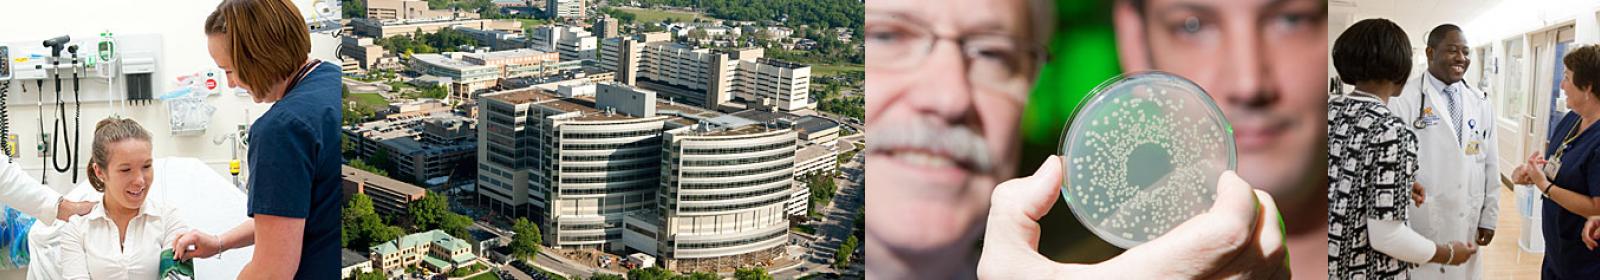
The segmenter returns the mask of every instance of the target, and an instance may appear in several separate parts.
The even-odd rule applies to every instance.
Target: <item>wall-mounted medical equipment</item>
[[[77,170],[82,167],[77,161],[81,150],[82,106],[84,102],[104,101],[111,107],[113,116],[121,112],[113,105],[119,101],[136,100],[137,96],[117,95],[117,89],[125,89],[127,93],[148,95],[155,89],[149,81],[155,73],[161,47],[161,38],[157,35],[118,36],[108,31],[86,36],[73,34],[22,41],[0,42],[0,147],[7,156],[16,157],[19,140],[34,141],[41,163],[47,167],[41,179],[48,178],[49,172],[73,172],[73,182],[78,181]],[[11,133],[9,105],[30,104],[37,110],[37,135],[20,135]]]
[[[208,97],[221,94],[226,76],[223,71],[216,69],[209,69],[178,77],[175,81],[177,85],[174,89],[157,97],[167,105],[170,115],[169,119],[171,131],[174,135],[190,135],[203,134],[209,123],[211,118],[215,111],[215,107],[206,102]]]

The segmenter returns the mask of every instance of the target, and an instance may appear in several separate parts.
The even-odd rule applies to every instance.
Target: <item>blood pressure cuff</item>
[[[192,279],[194,275],[193,260],[179,261],[175,259],[175,255],[173,249],[166,249],[162,251],[160,258],[160,266],[158,275],[163,279]]]

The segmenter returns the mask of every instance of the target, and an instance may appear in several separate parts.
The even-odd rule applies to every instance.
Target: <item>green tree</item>
[[[375,268],[372,272],[360,273],[352,277],[355,280],[387,280],[388,278],[384,271]]]
[[[648,267],[646,268],[632,269],[627,272],[627,278],[630,280],[671,280],[675,278],[675,273],[660,267]]]
[[[410,204],[407,208],[412,220],[412,226],[418,231],[424,231],[438,229],[455,237],[464,238],[469,236],[467,229],[472,223],[471,219],[463,215],[452,212],[449,208],[449,196],[430,191],[423,198]]]
[[[614,274],[602,273],[597,273],[592,275],[587,279],[594,280],[625,280],[623,276]]]
[[[850,235],[846,241],[842,243],[835,254],[835,260],[833,267],[837,269],[842,269],[848,266],[851,260],[853,254],[859,245],[859,241],[855,235]]]
[[[387,176],[387,171],[391,166],[392,162],[388,150],[379,148],[375,154],[368,158],[366,163],[372,166],[373,169],[386,171],[382,175]]]
[[[375,212],[373,204],[369,197],[365,194],[357,193],[350,198],[342,214],[341,242],[343,247],[352,248],[366,248],[370,246],[398,238],[403,232],[399,227],[391,226],[384,224],[381,217]]]
[[[617,18],[619,23],[626,24],[630,24],[634,23],[637,16],[632,13],[615,9],[608,7],[602,8],[602,12],[614,18]]]
[[[734,275],[734,278],[740,280],[770,280],[774,279],[764,268],[758,267],[751,267],[747,268],[741,268],[737,269]]]
[[[535,259],[540,249],[539,244],[542,244],[542,237],[538,225],[531,223],[527,219],[518,217],[513,223],[512,230],[514,235],[509,246],[513,255],[517,258],[530,261]]]
[[[341,0],[341,7],[343,18],[349,19],[358,18],[366,18],[366,13],[365,0]]]
[[[387,172],[374,166],[367,164],[364,160],[360,159],[353,159],[348,163],[351,167],[376,174],[380,176],[387,176]]]
[[[807,183],[811,193],[810,198],[810,207],[808,207],[809,216],[816,218],[820,218],[820,214],[819,209],[827,206],[834,197],[837,187],[833,179],[825,174],[813,174],[805,175],[801,180]]]
[[[714,273],[701,271],[688,274],[680,275],[676,279],[683,280],[719,280],[722,278]]]
[[[343,157],[348,158],[353,158],[357,153],[356,149],[358,148],[355,142],[351,141],[347,135],[341,134],[341,153]]]
[[[418,96],[422,98],[439,99],[443,99],[449,94],[449,89],[445,86],[441,85],[437,85],[437,86],[425,88]]]

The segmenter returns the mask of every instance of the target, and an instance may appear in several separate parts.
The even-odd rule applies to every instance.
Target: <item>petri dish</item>
[[[1075,109],[1064,130],[1060,147],[1065,170],[1061,194],[1078,220],[1100,238],[1121,248],[1131,248],[1160,236],[1185,221],[1209,209],[1215,198],[1215,187],[1222,172],[1236,168],[1236,151],[1232,129],[1219,108],[1205,91],[1189,80],[1169,73],[1152,71],[1133,73],[1114,77],[1096,87]]]

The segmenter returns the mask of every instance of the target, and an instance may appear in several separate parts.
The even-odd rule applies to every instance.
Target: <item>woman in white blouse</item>
[[[113,117],[100,121],[95,129],[88,175],[89,180],[94,189],[104,193],[102,203],[97,205],[86,215],[71,219],[62,231],[61,251],[63,276],[68,279],[157,279],[161,252],[178,233],[187,231],[188,227],[177,217],[172,209],[146,202],[153,178],[150,135],[133,120]]]

